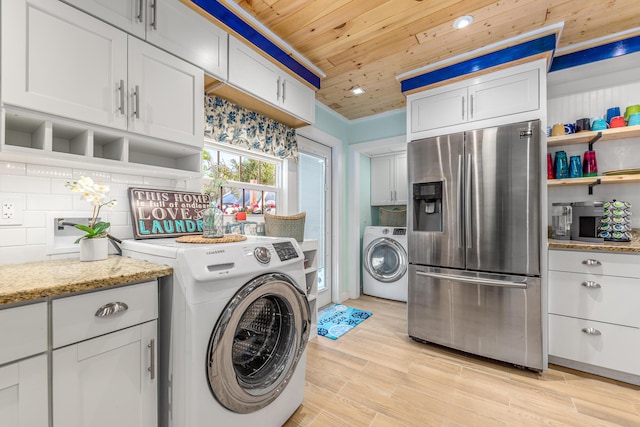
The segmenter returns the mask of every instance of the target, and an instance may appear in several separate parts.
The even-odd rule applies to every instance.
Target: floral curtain
[[[219,142],[240,146],[250,150],[259,151],[284,159],[291,158],[296,162],[298,157],[298,150],[295,130],[281,123],[219,97],[205,95],[205,136]]]

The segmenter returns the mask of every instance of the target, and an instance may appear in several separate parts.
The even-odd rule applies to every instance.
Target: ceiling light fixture
[[[358,86],[357,86],[353,88],[352,87],[351,91],[355,96],[360,95],[365,93],[365,91],[362,87]]]
[[[461,29],[466,27],[472,23],[473,21],[473,17],[469,15],[468,15],[457,18],[454,22],[452,26],[456,29]]]

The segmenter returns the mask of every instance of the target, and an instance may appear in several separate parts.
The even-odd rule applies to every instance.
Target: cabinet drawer
[[[555,315],[550,314],[549,319],[549,355],[568,359],[636,375],[640,375],[640,329],[584,320],[575,318]],[[586,328],[593,328],[600,333],[599,335],[582,332]]]
[[[640,256],[633,254],[611,253],[584,251],[571,251],[551,250],[549,253],[549,270],[605,275],[640,278],[640,270],[636,266],[640,261]]]
[[[52,304],[53,348],[57,348],[131,326],[152,320],[157,318],[158,307],[157,298],[157,281],[149,281],[141,284],[100,291],[54,300]],[[99,317],[98,312],[104,308],[108,312]],[[116,307],[120,307],[115,313],[107,314]]]
[[[555,314],[576,317],[634,327],[640,327],[640,313],[637,306],[640,299],[640,280],[633,278],[551,271],[549,271],[549,312]]]
[[[18,307],[0,310],[0,365],[35,354],[46,351],[47,347],[47,307],[45,302]]]

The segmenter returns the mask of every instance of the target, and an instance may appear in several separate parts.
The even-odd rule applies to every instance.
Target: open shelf
[[[601,184],[634,183],[640,183],[640,174],[637,175],[617,175],[607,176],[605,175],[593,177],[558,179],[548,180],[548,186],[551,187],[585,185],[597,185],[599,180]]]
[[[116,129],[90,125],[85,123],[12,107],[4,107],[0,113],[3,131],[0,140],[0,159],[50,165],[74,167],[81,163],[84,168],[89,164],[105,170],[124,173],[131,173],[132,167],[148,175],[176,178],[188,178],[200,176],[201,160],[201,148],[163,140]]]
[[[640,137],[640,125],[637,126],[623,127],[598,131],[586,131],[573,134],[558,136],[547,137],[547,146],[550,147],[581,144],[588,144],[601,133],[602,134],[600,141],[624,139],[631,138]]]

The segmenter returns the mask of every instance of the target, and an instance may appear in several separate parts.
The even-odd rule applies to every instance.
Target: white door
[[[142,39],[145,37],[145,4],[146,0],[62,0],[121,29]]]
[[[129,37],[129,99],[130,103],[129,116],[129,130],[135,132],[167,140],[195,146],[203,146],[204,108],[204,72],[198,68],[133,37]]]
[[[306,211],[305,228],[305,239],[318,239],[317,261],[318,281],[318,300],[317,307],[322,307],[332,302],[332,227],[331,214],[332,210],[331,183],[331,148],[315,142],[298,135],[298,143],[300,152],[298,166],[299,211]]]
[[[48,398],[47,375],[47,356],[44,354],[0,367],[0,427],[48,427]]]
[[[157,427],[157,400],[156,351],[157,321],[149,322],[58,349],[53,351],[53,382],[52,389],[53,427],[110,427],[117,426],[140,427]]]
[[[468,115],[469,119],[474,121],[524,112],[538,109],[539,103],[539,96],[538,69],[525,72],[480,83],[469,87],[469,108]]]
[[[455,90],[438,89],[433,91],[429,91],[429,95],[424,96],[418,95],[413,99],[408,100],[410,109],[411,125],[411,132],[415,133],[422,131],[444,127],[463,123],[467,121],[467,88],[463,87]]]
[[[281,98],[283,106],[286,110],[290,112],[309,123],[313,123],[315,118],[315,91],[293,77],[283,73],[282,76]]]
[[[394,173],[395,181],[394,205],[406,205],[408,201],[408,185],[407,162],[407,157],[406,153],[396,154],[394,164],[395,169]]]
[[[148,15],[146,38],[148,42],[168,51],[185,60],[202,68],[209,74],[223,80],[227,79],[227,33],[205,18],[181,2],[174,0],[156,0],[150,4]]]
[[[229,82],[239,88],[276,106],[280,101],[280,90],[281,83],[277,67],[269,62],[248,46],[232,36],[229,36]]]
[[[127,34],[72,7],[60,2],[47,0],[12,0],[2,2],[2,96],[5,103],[97,124],[123,129],[127,127],[125,107],[122,103],[125,98],[127,75]]]
[[[394,205],[393,193],[395,186],[395,156],[381,156],[371,158],[371,167],[370,165],[371,175],[370,187],[371,195],[371,206],[377,206]]]

